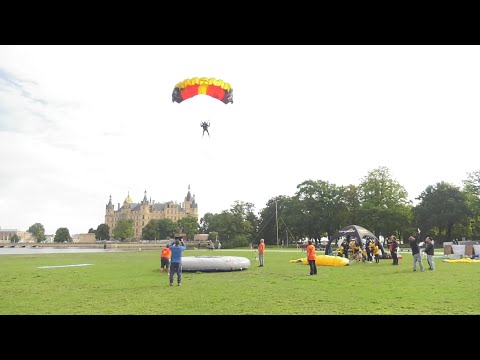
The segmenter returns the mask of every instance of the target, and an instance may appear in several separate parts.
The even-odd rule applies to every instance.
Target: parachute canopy
[[[230,84],[218,79],[202,77],[203,78],[195,78],[187,79],[175,85],[172,95],[172,102],[180,103],[183,101],[200,94],[208,95],[221,101],[226,104],[233,103],[233,90]]]

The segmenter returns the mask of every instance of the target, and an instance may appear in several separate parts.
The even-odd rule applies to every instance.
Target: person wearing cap
[[[264,257],[265,245],[264,240],[262,237],[258,246],[259,262],[259,267],[263,267],[264,265]]]
[[[425,240],[426,245],[425,252],[427,256],[427,261],[429,265],[429,269],[431,270],[435,270],[435,264],[433,259],[434,253],[434,248],[432,240],[429,236]]]

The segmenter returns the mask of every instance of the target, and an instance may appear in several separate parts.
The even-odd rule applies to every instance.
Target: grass
[[[308,265],[288,262],[305,255],[300,251],[275,251],[267,248],[265,255],[265,267],[259,267],[251,250],[218,250],[214,252],[191,250],[185,251],[184,256],[207,255],[222,255],[243,256],[251,259],[251,267],[245,271],[210,273],[183,273],[182,287],[170,287],[167,274],[159,272],[159,251],[135,251],[108,253],[48,254],[34,255],[0,255],[1,270],[0,291],[0,314],[206,314],[326,314],[433,314],[440,315],[463,314],[480,314],[480,264],[457,264],[445,263],[440,259],[435,259],[437,271],[430,271],[424,259],[425,272],[412,272],[412,255],[405,252],[399,266],[391,266],[391,260],[381,260],[380,264],[356,263],[343,267],[318,267],[318,276],[309,276]],[[39,266],[66,265],[91,263],[93,266],[39,269]]]

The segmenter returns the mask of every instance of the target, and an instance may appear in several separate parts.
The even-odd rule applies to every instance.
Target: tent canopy
[[[339,230],[334,234],[332,236],[329,241],[325,250],[326,255],[330,254],[331,250],[331,246],[332,242],[341,237],[350,235],[350,238],[355,237],[359,240],[363,239],[364,236],[367,236],[372,239],[377,240],[379,239],[371,232],[363,227],[356,225],[349,225],[344,227]],[[380,250],[382,253],[382,258],[385,254],[385,252],[382,245],[379,240]]]
[[[352,237],[356,237],[357,239],[361,239],[365,236],[378,240],[378,239],[373,233],[366,229],[360,226],[356,225],[349,225],[342,228],[336,232],[332,235],[331,240],[334,240],[343,236],[351,235],[349,236]]]

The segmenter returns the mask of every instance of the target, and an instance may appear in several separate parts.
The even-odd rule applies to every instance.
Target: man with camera
[[[177,275],[177,283],[179,287],[181,285],[182,275],[182,254],[186,247],[184,243],[183,238],[175,238],[174,243],[170,247],[171,253],[170,276],[169,275],[170,286],[173,286],[174,276],[175,272]]]

